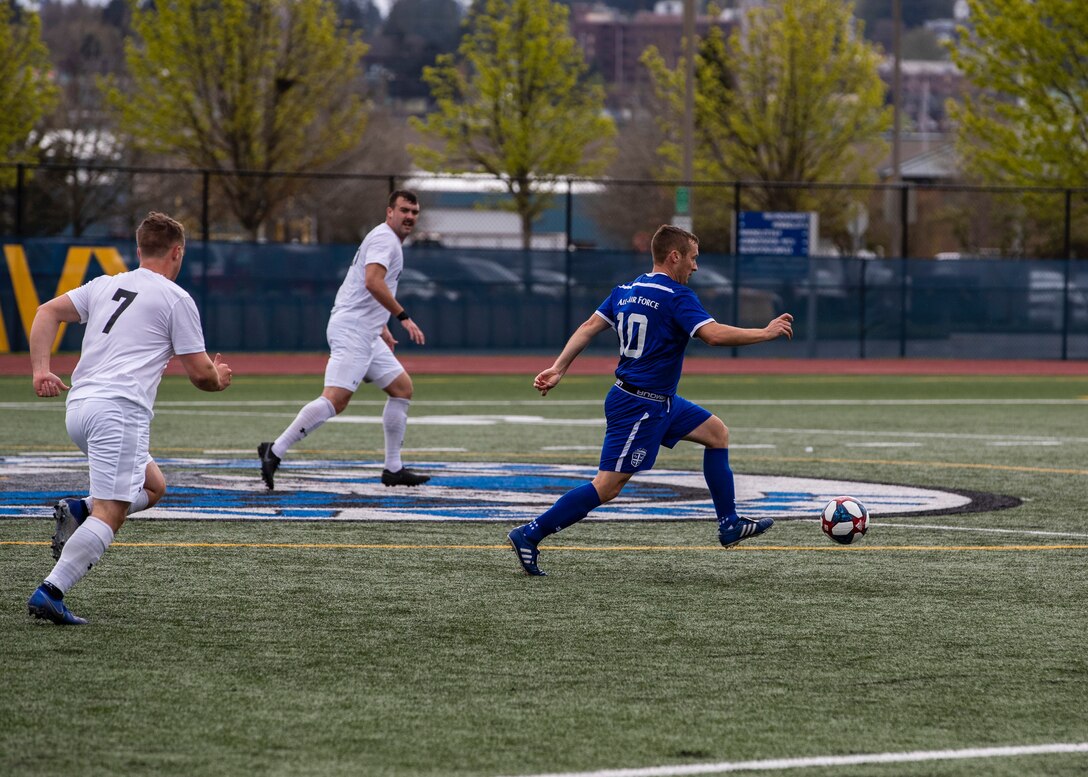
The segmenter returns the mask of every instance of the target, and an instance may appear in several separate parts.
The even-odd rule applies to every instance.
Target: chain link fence
[[[390,190],[410,187],[420,194],[422,212],[409,248],[399,295],[428,334],[428,346],[440,349],[555,349],[613,287],[649,269],[649,239],[659,224],[685,219],[701,239],[700,269],[690,281],[711,313],[723,322],[758,327],[783,310],[795,314],[796,342],[734,351],[736,356],[879,357],[899,356],[1088,358],[1088,264],[1079,258],[1088,251],[1088,189],[1009,189],[929,184],[853,186],[722,183],[563,179],[539,185],[542,208],[527,234],[505,182],[481,176],[318,174],[252,174],[229,176],[210,171],[151,167],[24,165],[0,165],[0,224],[7,260],[0,268],[0,313],[10,349],[25,349],[24,312],[54,295],[73,246],[114,246],[130,267],[136,263],[132,241],[137,224],[151,209],[167,211],[188,225],[189,244],[183,283],[199,302],[213,347],[236,350],[323,350],[328,311],[359,239],[381,219]],[[818,227],[805,255],[779,255],[738,249],[736,224],[748,211],[811,212]],[[13,246],[24,252],[32,282],[18,280]],[[91,261],[86,278],[103,269]]]
[[[540,211],[526,229],[506,182],[490,176],[468,175],[313,173],[225,173],[210,170],[96,165],[4,165],[0,169],[0,234],[16,237],[127,237],[149,209],[164,210],[184,222],[192,239],[273,243],[325,244],[356,241],[383,216],[386,195],[395,188],[413,188],[420,194],[422,211],[415,242],[454,248],[529,248],[547,250],[645,250],[656,226],[686,216],[707,252],[736,253],[736,222],[741,211],[803,211],[817,214],[820,236],[810,255],[939,259],[957,257],[1053,259],[1088,255],[1088,189],[1018,189],[926,183],[864,185],[811,185],[565,178],[533,184]]]
[[[1088,359],[1088,268],[1073,260],[970,258],[947,262],[924,259],[877,260],[854,257],[791,257],[703,253],[690,283],[709,312],[722,323],[759,327],[783,311],[795,315],[795,340],[775,341],[750,349],[712,349],[696,341],[691,351],[744,358],[892,358],[899,357]],[[397,296],[427,335],[427,351],[556,351],[615,285],[651,269],[648,254],[634,251],[568,251],[420,246],[409,249]],[[226,351],[326,351],[325,328],[334,297],[355,252],[355,243],[317,245],[200,240],[190,242],[179,283],[191,293],[200,308],[210,349]],[[75,240],[64,238],[5,239],[0,271],[0,350],[26,351],[26,331],[39,301],[113,268],[136,266],[135,247],[131,240]],[[81,328],[70,326],[60,347],[78,350]],[[600,336],[593,345],[599,353],[616,349],[612,339]]]

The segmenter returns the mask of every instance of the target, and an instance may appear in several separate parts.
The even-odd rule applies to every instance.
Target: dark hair
[[[687,256],[693,243],[697,247],[700,241],[697,236],[690,232],[672,225],[666,224],[660,226],[653,236],[651,243],[651,253],[655,264],[662,264],[671,251],[676,250],[683,256]]]
[[[182,224],[164,213],[151,211],[138,227],[136,233],[137,245],[142,256],[149,258],[157,258],[164,257],[177,244],[185,245],[185,231]]]
[[[418,197],[412,190],[398,190],[393,191],[390,195],[388,201],[388,208],[394,208],[398,198],[403,198],[411,204],[418,204]]]

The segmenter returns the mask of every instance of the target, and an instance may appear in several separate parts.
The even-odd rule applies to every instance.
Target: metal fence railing
[[[891,357],[1088,359],[1088,263],[1070,259],[959,258],[946,260],[743,255],[703,251],[690,284],[717,321],[758,327],[785,310],[796,316],[794,342],[773,341],[755,349],[737,349],[717,355],[747,358],[858,358]],[[427,335],[427,350],[557,350],[614,286],[650,269],[648,253],[634,250],[577,251],[418,245],[408,249],[398,296]],[[240,241],[192,240],[178,282],[193,295],[201,311],[208,347],[224,351],[325,351],[325,327],[335,294],[357,246],[353,243],[313,244]],[[32,237],[2,236],[5,261],[0,263],[0,350],[26,351],[26,332],[38,303],[98,275],[136,265],[133,239]],[[66,351],[80,347],[81,327],[69,327],[60,346]],[[610,352],[616,344],[600,336],[593,348]],[[692,353],[709,349],[697,342]]]
[[[679,188],[704,252],[735,254],[737,215],[742,211],[811,211],[818,215],[820,230],[812,255],[921,259],[947,257],[1071,258],[1088,255],[1088,189],[1052,188],[1009,188],[927,183],[857,185],[835,184],[781,184],[564,178],[539,185],[547,205],[532,226],[530,248],[551,249],[644,251],[656,226],[674,220]],[[386,195],[396,187],[415,188],[423,205],[416,241],[456,248],[521,248],[521,224],[506,186],[494,177],[473,175],[314,173],[243,173],[158,167],[0,163],[0,206],[0,233],[22,238],[51,236],[127,238],[148,209],[164,210],[187,224],[192,239],[317,244],[356,242],[382,216]]]

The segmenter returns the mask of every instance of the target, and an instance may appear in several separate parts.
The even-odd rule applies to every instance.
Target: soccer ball
[[[840,496],[829,501],[823,510],[821,516],[821,530],[832,540],[841,544],[851,544],[866,533],[869,522],[869,513],[863,504],[855,498],[848,496]]]

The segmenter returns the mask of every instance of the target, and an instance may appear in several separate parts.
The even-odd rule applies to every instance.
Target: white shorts
[[[347,335],[335,331],[331,326],[327,332],[331,353],[325,370],[324,386],[342,388],[355,392],[361,382],[372,383],[383,390],[405,370],[379,335],[366,340],[353,334]]]
[[[90,475],[90,496],[96,499],[132,502],[143,487],[146,468],[152,460],[149,453],[150,413],[139,405],[123,400],[91,397],[70,402],[66,409],[66,426],[70,439],[88,456]]]

